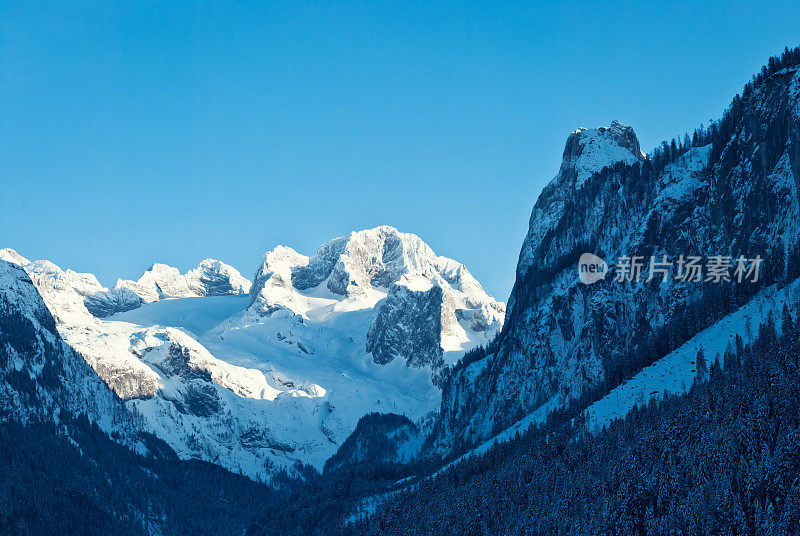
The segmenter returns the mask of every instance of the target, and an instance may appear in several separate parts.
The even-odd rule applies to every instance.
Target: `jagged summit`
[[[376,228],[353,232],[346,236],[336,238],[320,246],[314,256],[309,258],[285,246],[280,246],[265,254],[262,263],[255,275],[255,282],[251,296],[254,301],[268,279],[277,273],[283,283],[288,284],[299,290],[307,290],[322,285],[333,294],[346,297],[363,294],[369,289],[387,289],[405,276],[408,280],[415,276],[444,281],[460,290],[485,294],[482,288],[461,263],[435,254],[432,250],[419,236],[409,233],[403,233],[391,226],[381,226]]]
[[[235,268],[215,259],[204,259],[197,268],[190,270],[183,274],[175,267],[155,262],[137,281],[125,280],[118,280],[114,288],[129,288],[148,302],[168,297],[186,297],[237,294],[245,294],[249,292],[251,284]]]
[[[366,351],[372,355],[376,363],[385,364],[399,357],[412,366],[442,368],[444,352],[460,352],[479,343],[487,343],[502,324],[506,307],[488,295],[462,263],[437,255],[418,235],[401,232],[391,226],[380,226],[336,238],[320,246],[315,256],[310,258],[282,245],[266,253],[255,275],[249,312],[255,319],[279,313],[296,317],[299,324],[324,318],[323,323],[335,322],[338,313],[354,310],[376,309],[375,315],[367,334]],[[308,352],[314,346],[306,340],[302,347]]]
[[[137,281],[119,279],[111,289],[104,287],[93,274],[76,272],[70,269],[64,270],[48,260],[31,261],[11,248],[0,249],[0,259],[22,266],[30,273],[49,281],[48,285],[60,288],[71,288],[79,295],[83,303],[73,300],[72,307],[80,309],[84,307],[96,317],[104,317],[139,307],[144,304],[166,298],[198,297],[249,294],[251,283],[233,267],[215,259],[205,259],[197,267],[182,274],[177,268],[161,263],[153,263]]]
[[[570,137],[576,136],[580,138],[590,138],[596,135],[607,139],[618,145],[627,149],[633,154],[644,158],[644,154],[641,152],[638,140],[634,130],[631,126],[614,119],[609,126],[600,126],[593,129],[589,129],[585,127],[581,127],[575,130]]]
[[[91,312],[97,316],[104,317],[119,312],[130,310],[145,304],[167,298],[174,298],[216,296],[235,294],[247,294],[251,286],[250,281],[243,277],[235,268],[215,259],[204,259],[198,267],[181,274],[177,268],[161,263],[155,263],[149,267],[137,281],[119,279],[112,289],[98,293],[87,299],[87,306]]]
[[[711,322],[751,299],[757,291],[775,282],[779,288],[797,277],[797,267],[790,261],[800,249],[800,72],[794,64],[767,69],[736,97],[722,119],[707,129],[699,128],[691,139],[654,152],[647,166],[633,165],[644,159],[632,129],[619,123],[595,130],[579,130],[569,136],[559,172],[537,199],[521,251],[503,333],[494,351],[454,374],[443,390],[442,416],[436,441],[443,451],[486,438],[512,424],[516,418],[572,400],[591,390],[614,386],[685,341]],[[612,262],[625,254],[675,259],[690,252],[764,259],[765,274],[752,284],[693,286],[672,280],[625,284],[616,280],[593,286],[583,285],[576,276],[577,261],[584,252],[593,252]],[[641,394],[644,401],[653,393],[649,389]]]
[[[643,161],[645,156],[640,147],[638,139],[632,127],[614,120],[609,127],[599,127],[595,129],[580,128],[573,132],[567,139],[563,155],[561,169],[557,178],[568,179],[574,182],[574,188],[579,188],[594,174],[606,166],[610,166],[618,162],[622,162],[630,164],[638,160]]]
[[[529,231],[522,247],[518,266],[528,266],[533,260],[537,251],[552,236],[552,232],[572,216],[567,210],[577,195],[587,184],[592,183],[590,179],[604,168],[619,163],[632,164],[646,159],[633,128],[614,120],[609,127],[599,127],[595,129],[579,128],[568,136],[563,154],[561,166],[557,174],[543,190],[536,202],[529,221]]]

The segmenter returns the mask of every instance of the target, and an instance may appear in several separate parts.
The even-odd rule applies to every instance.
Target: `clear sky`
[[[2,1],[0,5],[0,247],[12,247],[31,259],[47,258],[66,268],[93,272],[107,285],[118,277],[135,278],[155,260],[188,269],[206,257],[220,258],[251,276],[264,251],[282,243],[310,255],[320,243],[353,230],[387,224],[421,235],[438,254],[461,260],[496,298],[507,299],[530,211],[542,186],[556,173],[567,134],[578,127],[608,125],[614,118],[634,126],[644,150],[720,115],[729,100],[771,55],[800,42],[800,2],[726,2],[680,6],[667,2],[428,3],[172,2],[85,3]]]

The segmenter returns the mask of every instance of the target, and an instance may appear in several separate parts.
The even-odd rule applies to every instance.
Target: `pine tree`
[[[706,360],[702,346],[698,351],[696,357],[695,363],[696,367],[696,381],[700,382],[704,381],[707,369],[707,365]]]

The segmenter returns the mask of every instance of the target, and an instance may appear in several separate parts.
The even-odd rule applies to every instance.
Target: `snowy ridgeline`
[[[682,142],[665,143],[645,158],[632,128],[614,121],[609,128],[580,129],[568,136],[560,169],[536,201],[520,255],[501,342],[492,350],[491,365],[458,369],[443,390],[441,416],[432,441],[436,453],[445,457],[482,443],[557,397],[564,403],[601,388],[614,387],[657,358],[675,350],[673,344],[691,337],[773,282],[791,282],[800,275],[794,259],[800,250],[800,211],[798,129],[800,118],[800,71],[792,67],[764,79],[713,128],[699,130]],[[583,253],[592,253],[609,261],[631,255],[677,258],[681,255],[727,256],[765,259],[761,277],[755,285],[688,285],[675,280],[638,285],[605,281],[585,286],[576,276],[577,261]],[[649,383],[624,388],[648,395],[667,386],[653,380]],[[620,390],[620,405],[629,405],[628,391]],[[761,125],[761,133],[752,131],[752,125]],[[673,384],[672,371],[663,371]]]
[[[316,256],[308,258],[282,246],[268,253],[256,273],[253,286],[234,269],[214,260],[186,273],[156,264],[136,282],[119,281],[112,290],[103,288],[92,275],[62,270],[48,261],[29,262],[11,250],[2,250],[0,258],[24,266],[56,321],[59,332],[125,404],[136,426],[163,438],[181,457],[205,459],[258,479],[268,479],[278,470],[293,472],[297,461],[320,469],[356,427],[359,418],[370,412],[397,413],[418,422],[437,409],[441,395],[437,384],[446,364],[455,362],[467,350],[492,339],[503,323],[504,305],[487,295],[462,264],[436,255],[417,237],[384,226],[337,239],[320,247]]]

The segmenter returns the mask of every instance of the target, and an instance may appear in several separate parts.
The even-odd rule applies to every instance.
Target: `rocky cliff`
[[[766,285],[787,283],[798,275],[797,256],[800,233],[798,186],[800,175],[800,78],[796,64],[759,76],[734,100],[723,119],[682,142],[665,143],[647,157],[641,153],[633,129],[615,121],[609,128],[576,131],[568,137],[559,174],[544,188],[534,207],[517,266],[516,282],[509,300],[505,328],[489,349],[458,367],[444,389],[441,417],[430,444],[435,455],[447,455],[490,437],[539,407],[559,405],[609,389],[751,298],[755,292]],[[734,281],[711,282],[704,273],[699,282],[681,280],[680,256],[699,256],[704,267],[717,255],[734,263],[728,272]],[[583,253],[591,253],[611,264],[610,274],[590,286],[578,281],[578,260]],[[735,281],[735,263],[739,257],[763,259],[758,280]],[[641,257],[644,264],[641,281],[627,280],[624,257]],[[672,264],[668,275],[647,280],[650,258],[665,259]]]

